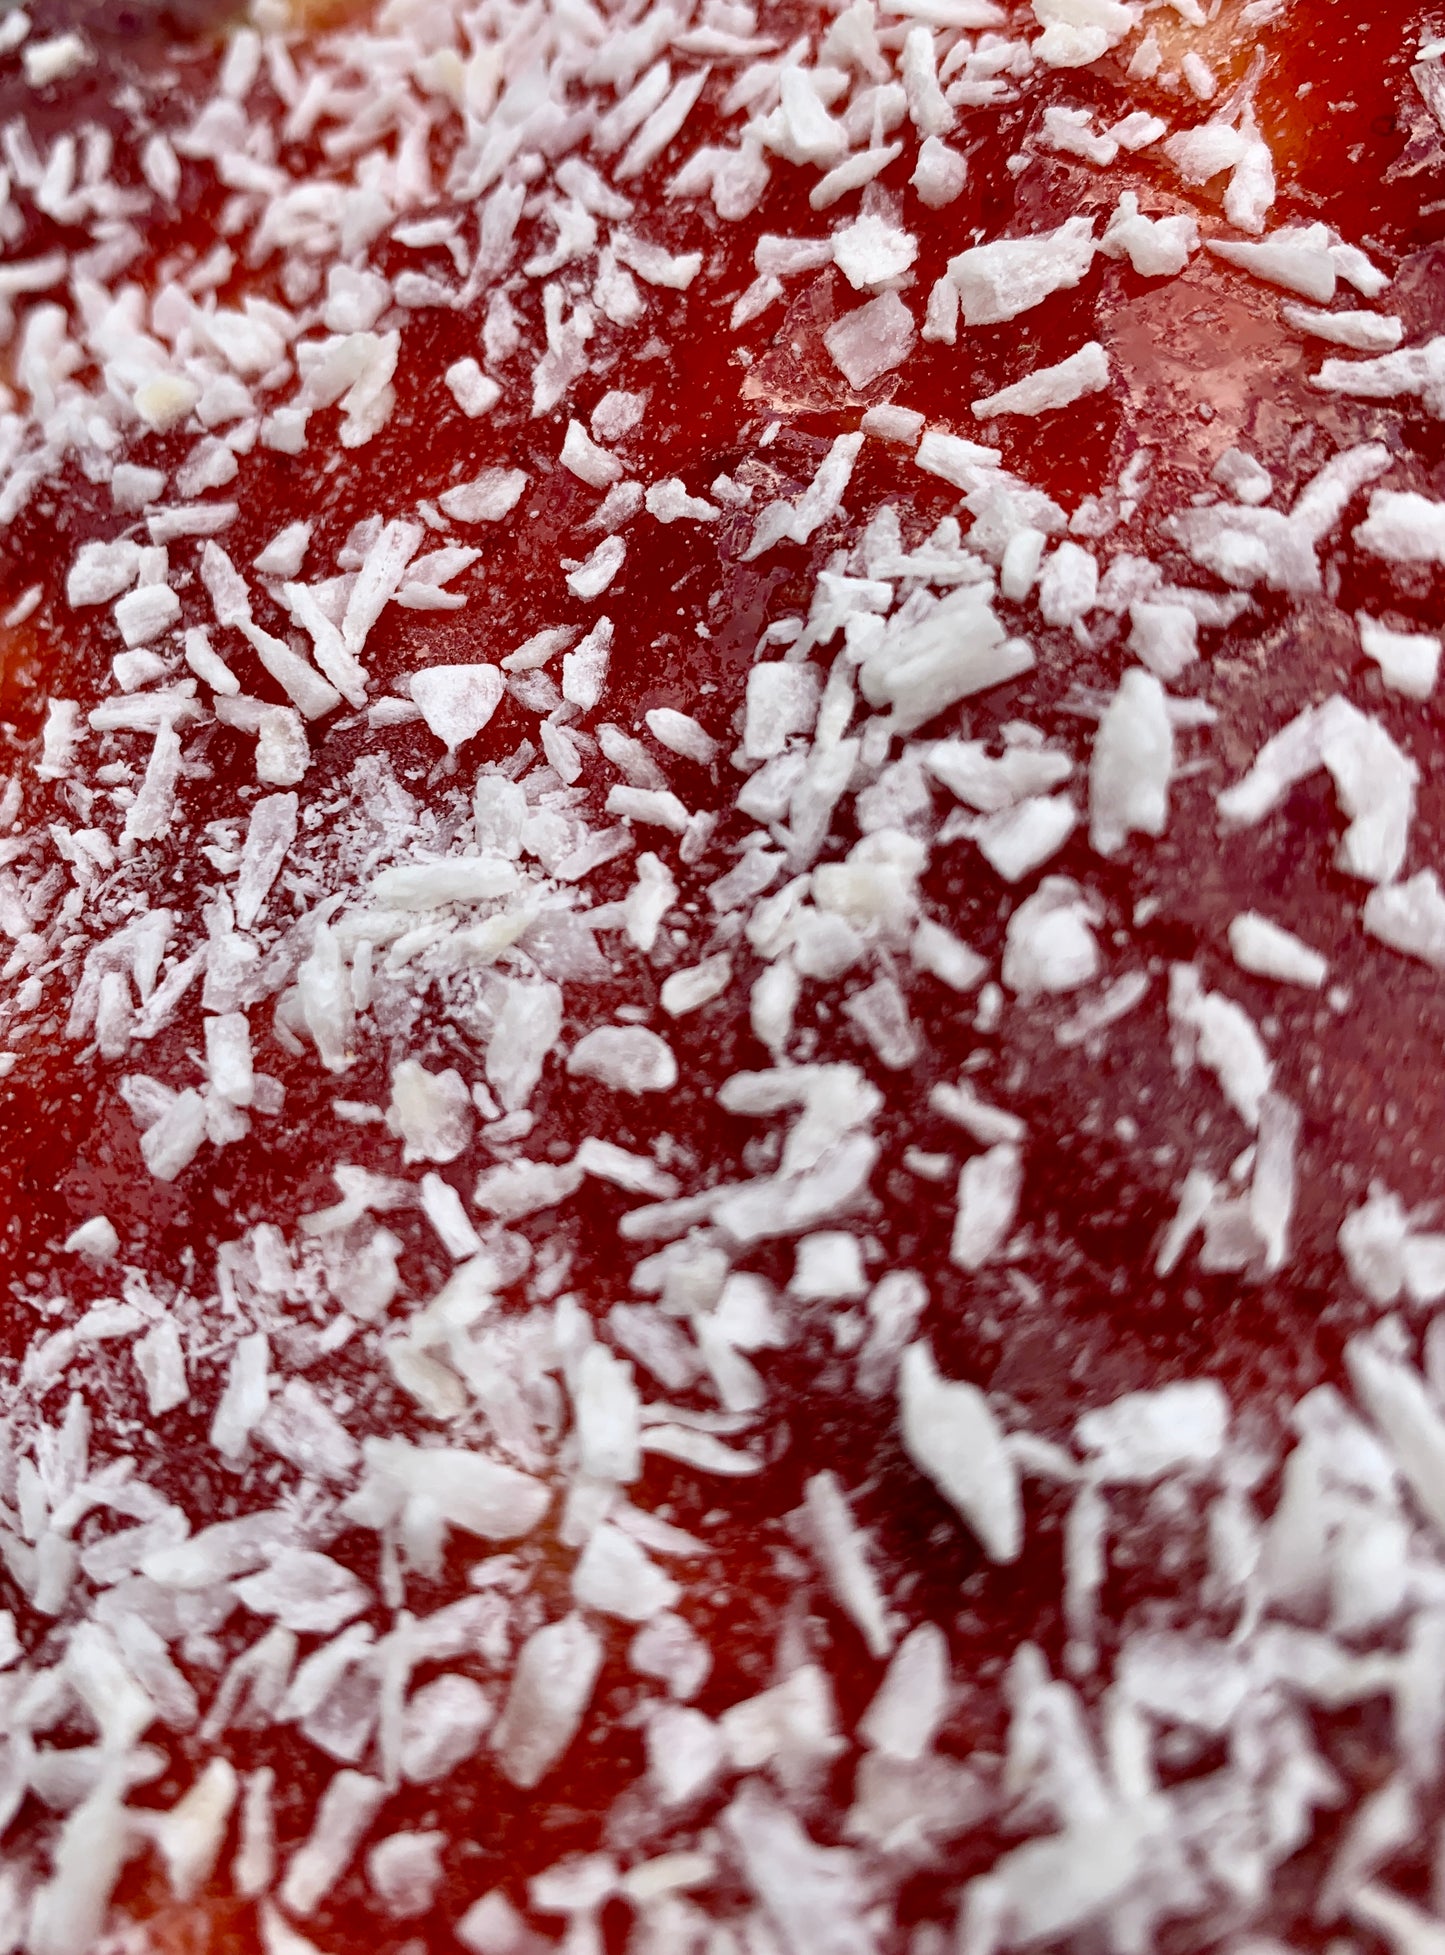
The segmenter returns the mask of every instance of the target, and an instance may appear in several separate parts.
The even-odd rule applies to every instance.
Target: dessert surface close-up
[[[1440,1955],[1445,1948],[1445,888],[1445,750],[1436,703],[1445,609],[1445,18],[1399,0],[384,0],[377,7],[37,4],[0,15],[0,1955],[1290,1955]]]

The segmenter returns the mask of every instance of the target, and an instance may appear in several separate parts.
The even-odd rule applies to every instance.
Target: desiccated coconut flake
[[[259,554],[254,560],[253,566],[261,575],[289,579],[294,578],[299,574],[314,526],[309,522],[298,520],[284,527]]]
[[[1343,811],[1351,818],[1337,858],[1346,872],[1379,883],[1390,881],[1404,861],[1419,770],[1381,725],[1337,694],[1317,707],[1305,709],[1263,745],[1246,775],[1216,800],[1222,822],[1231,825],[1256,823],[1277,807],[1291,787],[1322,765],[1332,774]]]
[[[1362,651],[1378,665],[1386,687],[1415,699],[1428,699],[1436,684],[1443,642],[1437,634],[1392,630],[1360,611],[1356,616]]]
[[[1290,291],[1323,306],[1334,297],[1337,275],[1326,225],[1317,223],[1281,229],[1262,241],[1251,243],[1215,238],[1206,240],[1206,249],[1260,279]]]
[[[836,319],[824,332],[824,342],[831,357],[855,392],[865,390],[884,373],[898,367],[911,353],[917,331],[911,313],[895,291],[885,291],[868,303]]]
[[[857,1726],[860,1739],[871,1748],[907,1762],[927,1754],[943,1721],[948,1704],[950,1680],[947,1640],[937,1624],[926,1622],[913,1629],[898,1647],[881,1686]]]
[[[403,1712],[400,1749],[401,1776],[411,1784],[433,1784],[447,1777],[456,1767],[476,1754],[493,1719],[492,1704],[481,1687],[471,1678],[447,1672],[422,1685],[409,1698]]]
[[[40,780],[57,780],[65,778],[70,772],[74,763],[75,749],[81,737],[79,704],[73,700],[52,698],[47,702],[46,717],[42,731],[42,749],[36,772]]]
[[[443,1877],[442,1852],[448,1835],[434,1831],[394,1833],[372,1847],[366,1858],[368,1884],[391,1919],[408,1920],[427,1913],[432,1906]]]
[[[1065,540],[1056,547],[1043,564],[1038,579],[1037,604],[1044,621],[1055,626],[1080,624],[1095,606],[1099,582],[1098,564],[1094,554],[1071,540]]]
[[[445,1250],[456,1261],[475,1257],[482,1248],[481,1240],[467,1213],[460,1194],[438,1174],[431,1172],[422,1177],[419,1193],[419,1206],[440,1239]]]
[[[1051,104],[1044,112],[1042,131],[1036,139],[1044,146],[1064,154],[1075,155],[1106,168],[1117,159],[1119,145],[1111,136],[1099,134],[1093,127],[1095,111]]]
[[[580,1616],[573,1614],[533,1631],[517,1655],[506,1704],[491,1737],[499,1771],[513,1784],[527,1791],[536,1786],[559,1761],[576,1736],[591,1699],[604,1654],[599,1638]]]
[[[1363,550],[1397,563],[1445,563],[1445,504],[1414,492],[1376,491],[1371,494],[1367,519],[1354,530],[1354,540]]]
[[[1029,876],[1061,848],[1078,823],[1078,812],[1070,796],[1037,796],[1025,798],[1014,806],[986,818],[976,829],[974,838],[981,853],[1002,879],[1013,884]]]
[[[949,261],[948,272],[960,292],[964,321],[969,327],[1007,322],[1037,305],[1054,292],[1077,286],[1088,272],[1097,248],[1092,219],[1075,216],[1053,231],[1029,237],[1000,240],[966,250]]]
[[[204,1021],[206,1060],[211,1090],[230,1105],[244,1107],[251,1105],[254,1098],[255,1085],[249,1022],[243,1012],[207,1015]]]
[[[1169,1384],[1156,1390],[1128,1393],[1109,1405],[1082,1414],[1074,1427],[1080,1447],[1091,1456],[1090,1469],[1105,1484],[1147,1484],[1177,1470],[1208,1470],[1221,1458],[1228,1432],[1230,1408],[1222,1387],[1211,1378]]]
[[[659,1000],[663,1009],[670,1017],[681,1017],[701,1008],[726,992],[732,979],[732,961],[726,953],[718,953],[697,965],[670,973],[660,987]]]
[[[225,661],[214,651],[204,628],[194,627],[186,630],[184,637],[184,656],[188,665],[194,673],[220,695],[234,697],[240,693],[240,682]]]
[[[312,640],[312,653],[318,667],[351,706],[359,708],[366,704],[367,676],[358,658],[346,645],[342,632],[325,612],[313,589],[288,580],[283,586],[282,594],[296,622]]]
[[[808,488],[794,501],[779,500],[768,505],[759,518],[743,560],[751,560],[786,539],[803,545],[839,511],[864,440],[862,432],[837,436]]]
[[[605,1522],[594,1529],[573,1571],[572,1590],[577,1604],[628,1621],[642,1623],[673,1607],[683,1594],[678,1584],[654,1563],[641,1546],[621,1529]]]
[[[591,711],[599,702],[606,678],[613,640],[613,623],[604,615],[574,649],[564,655],[562,663],[562,690],[564,698],[585,712]]]
[[[1034,371],[1024,379],[971,403],[972,411],[980,420],[1003,414],[1033,415],[1064,408],[1091,394],[1105,390],[1109,383],[1109,364],[1107,352],[1099,342],[1090,342],[1069,357],[1055,365]]]
[[[805,1302],[854,1300],[866,1295],[869,1285],[863,1266],[861,1246],[856,1236],[840,1231],[818,1231],[805,1236],[798,1242],[795,1268],[788,1284],[788,1295]]]
[[[79,33],[71,31],[43,40],[29,42],[22,51],[22,63],[26,81],[31,88],[42,89],[72,78],[94,61],[95,56],[89,45]]]
[[[1346,1346],[1345,1359],[1357,1395],[1382,1436],[1420,1508],[1437,1533],[1445,1533],[1445,1424],[1422,1377],[1412,1368],[1368,1336],[1356,1336]]]
[[[1281,306],[1281,316],[1287,324],[1304,334],[1348,347],[1355,351],[1376,354],[1390,353],[1399,347],[1404,335],[1403,322],[1398,318],[1365,311],[1322,311],[1287,300]]]
[[[1271,1275],[1286,1264],[1289,1248],[1289,1233],[1295,1207],[1298,1145],[1302,1122],[1299,1109],[1278,1093],[1270,1092],[1262,1103],[1254,1170],[1249,1193],[1249,1219],[1263,1248],[1261,1273]]]
[[[591,1078],[613,1089],[634,1094],[670,1091],[678,1079],[678,1066],[671,1048],[659,1035],[640,1026],[620,1025],[598,1027],[581,1038],[568,1057],[567,1070],[571,1075]]]
[[[662,1200],[675,1196],[680,1189],[676,1178],[660,1168],[648,1157],[628,1150],[595,1135],[588,1135],[579,1146],[573,1159],[584,1173],[630,1193],[646,1195]]]
[[[904,150],[901,141],[855,152],[830,171],[814,185],[809,195],[810,207],[815,210],[827,209],[852,191],[870,183],[897,160]]]
[[[52,1850],[53,1877],[35,1891],[30,1909],[27,1948],[31,1955],[75,1955],[100,1945],[111,1896],[128,1854],[131,1838],[122,1801],[125,1779],[113,1763],[64,1819]]]
[[[1222,451],[1211,472],[1211,478],[1219,483],[1240,503],[1252,506],[1261,505],[1269,500],[1274,490],[1273,478],[1258,460],[1236,445]]]
[[[284,1628],[299,1633],[332,1634],[367,1608],[370,1598],[367,1589],[352,1572],[326,1555],[300,1548],[281,1548],[264,1571],[238,1579],[233,1585],[237,1598],[256,1613],[274,1618]]]
[[[1315,989],[1322,985],[1329,968],[1325,957],[1288,931],[1254,911],[1237,913],[1229,925],[1228,938],[1232,955],[1242,968],[1257,974]]]
[[[1131,625],[1128,649],[1150,671],[1166,683],[1173,683],[1197,657],[1198,621],[1193,611],[1183,604],[1158,602],[1140,599],[1129,606]]]
[[[133,1346],[133,1355],[146,1389],[148,1412],[153,1420],[184,1403],[190,1394],[180,1333],[173,1321],[165,1317]]]
[[[861,425],[865,433],[877,438],[912,447],[917,444],[923,431],[925,417],[917,411],[890,403],[876,405],[865,412]]]
[[[862,668],[862,690],[871,705],[892,707],[891,723],[899,733],[911,733],[962,699],[1014,679],[1035,666],[1034,650],[1024,639],[1007,637],[983,587],[966,587],[941,600],[934,610],[910,625],[905,612],[898,615],[879,642],[877,656],[869,658]]]
[[[281,1902],[292,1913],[303,1917],[314,1912],[345,1872],[388,1792],[382,1781],[345,1768],[334,1775],[323,1792],[309,1836],[291,1857],[280,1887]]]
[[[1312,383],[1322,391],[1359,398],[1398,401],[1418,396],[1429,413],[1437,417],[1445,412],[1445,336],[1437,336],[1422,346],[1401,349],[1367,360],[1326,360]]]
[[[411,673],[407,688],[430,730],[452,754],[489,724],[503,696],[506,681],[496,665],[478,663],[428,666]]]
[[[1367,1200],[1347,1215],[1337,1231],[1337,1242],[1352,1279],[1373,1302],[1385,1306],[1396,1303],[1406,1286],[1406,1253],[1412,1235],[1410,1220],[1399,1197],[1378,1183],[1372,1183]]]
[[[305,660],[280,639],[248,620],[241,621],[241,628],[263,666],[283,689],[297,710],[305,719],[314,720],[324,717],[342,704],[342,695]]]
[[[109,602],[129,589],[140,574],[142,559],[141,547],[131,540],[122,538],[112,542],[88,541],[80,546],[67,574],[65,590],[68,604],[74,608]]]
[[[179,375],[155,374],[145,379],[134,389],[133,404],[137,415],[145,425],[158,433],[166,433],[183,424],[190,415],[200,397],[201,390],[194,381]]]
[[[457,1158],[467,1147],[471,1135],[473,1112],[471,1096],[459,1073],[453,1068],[433,1073],[417,1061],[405,1060],[394,1066],[387,1121],[391,1129],[404,1143],[403,1159],[408,1163],[423,1160],[445,1164]]]
[[[172,1893],[180,1900],[193,1900],[211,1874],[219,1855],[240,1786],[239,1776],[228,1758],[215,1757],[201,1770],[186,1793],[166,1812],[156,1816],[149,1827],[166,1869]]]
[[[644,498],[648,513],[661,522],[669,524],[679,520],[714,521],[721,515],[720,509],[702,498],[690,495],[679,478],[674,477],[649,485]]]
[[[342,643],[353,659],[363,648],[370,631],[393,596],[425,534],[421,524],[399,520],[386,523],[366,550],[347,598],[345,611],[340,624]]]
[[[603,490],[620,479],[623,473],[623,465],[616,456],[593,441],[578,421],[569,420],[560,458],[561,465],[591,487]]]
[[[920,146],[914,170],[910,182],[921,202],[930,208],[943,208],[957,200],[967,182],[967,162],[966,157],[934,135],[929,135]]]
[[[455,362],[446,369],[444,376],[445,384],[461,411],[471,419],[477,419],[490,412],[500,398],[502,389],[499,382],[484,373],[475,358],[467,357]]]
[[[454,1933],[469,1955],[526,1955],[527,1943],[531,1932],[524,1919],[500,1889],[493,1889],[478,1899],[455,1926]]]
[[[149,644],[162,635],[179,619],[181,607],[178,596],[166,584],[151,584],[131,591],[117,602],[114,608],[115,621],[128,648],[133,648]]]
[[[709,70],[703,67],[679,77],[665,97],[643,122],[612,172],[617,181],[624,181],[643,172],[655,158],[661,155],[681,129],[706,84]],[[672,274],[658,281],[671,285],[688,282],[687,278]],[[659,248],[634,241],[634,251],[652,253]]]
[[[724,1812],[720,1823],[739,1855],[750,1887],[764,1903],[769,1921],[776,1923],[787,1955],[873,1955],[878,1943],[868,1920],[861,1859],[847,1848],[817,1846],[791,1811],[758,1779],[749,1779]]]
[[[225,1385],[217,1403],[211,1426],[211,1443],[227,1460],[237,1461],[244,1453],[252,1431],[265,1412],[270,1396],[269,1371],[269,1342],[264,1332],[254,1332],[240,1339],[234,1348]]]
[[[159,1181],[173,1181],[194,1159],[206,1137],[206,1108],[200,1094],[193,1089],[187,1089],[172,1098],[154,1122],[146,1127],[140,1139],[141,1153],[148,1169]]]
[[[1047,66],[1068,69],[1089,66],[1124,39],[1138,23],[1138,9],[1119,0],[1032,0],[1032,11],[1045,31],[1032,45],[1032,53]]]
[[[70,1232],[62,1245],[67,1254],[77,1254],[95,1266],[102,1266],[113,1259],[119,1249],[119,1236],[114,1226],[105,1215],[96,1215]]]
[[[949,1256],[956,1267],[969,1271],[977,1270],[996,1256],[1013,1227],[1022,1190],[1022,1157],[1020,1147],[1012,1141],[1004,1141],[966,1162],[960,1172],[957,1187],[957,1206]]]
[[[1158,838],[1167,826],[1169,789],[1174,767],[1174,743],[1164,688],[1153,674],[1132,667],[1125,672],[1098,726],[1090,762],[1090,841],[1100,855],[1114,855],[1135,831]]]
[[[527,1473],[461,1447],[413,1446],[404,1440],[363,1440],[365,1470],[361,1489],[345,1503],[344,1513],[364,1525],[383,1526],[401,1509],[404,1523],[409,1513],[417,1528],[417,1542],[431,1555],[439,1521],[485,1540],[503,1541],[527,1536],[540,1521],[551,1501],[547,1488]]]
[[[1169,1010],[1171,1023],[1180,1039],[1175,1055],[1186,1060],[1195,1056],[1215,1074],[1226,1097],[1249,1128],[1258,1127],[1262,1101],[1273,1083],[1273,1065],[1250,1015],[1239,1004],[1217,992],[1204,992],[1195,967],[1175,964],[1170,975]]]
[[[917,242],[912,235],[875,214],[865,213],[833,234],[833,260],[854,290],[878,291],[902,277],[912,265],[917,255]]]
[[[443,492],[437,499],[441,510],[456,521],[467,523],[500,522],[516,507],[526,490],[529,477],[520,469],[489,468],[470,481]]]
[[[869,1560],[867,1537],[853,1518],[842,1487],[834,1474],[825,1471],[810,1478],[805,1487],[805,1514],[814,1547],[836,1601],[856,1625],[871,1656],[878,1660],[893,1650],[894,1638],[878,1581]]]
[[[164,493],[167,479],[164,471],[122,462],[116,464],[111,480],[112,501],[117,509],[130,513],[138,513],[151,504],[158,502]]]
[[[1038,992],[1057,993],[1087,985],[1099,972],[1101,958],[1093,930],[1095,914],[1090,901],[1071,879],[1050,876],[1013,913],[1008,922],[1001,974],[1005,987],[1025,998]]]
[[[948,1381],[939,1374],[927,1343],[907,1345],[899,1364],[899,1397],[902,1438],[913,1464],[936,1485],[978,1537],[990,1559],[1006,1564],[1017,1559],[1023,1544],[1023,1518],[1017,1471],[983,1392],[969,1383]]]
[[[1124,191],[1099,242],[1099,251],[1115,259],[1127,257],[1137,274],[1152,277],[1174,276],[1183,270],[1199,241],[1197,223],[1191,214],[1181,214],[1152,219],[1141,213],[1136,193]]]
[[[626,543],[621,537],[613,535],[604,538],[587,558],[573,568],[566,577],[567,585],[573,596],[586,601],[600,596],[612,583],[622,567],[626,554]]]
[[[1323,764],[1333,777],[1339,802],[1349,821],[1335,860],[1346,873],[1377,883],[1390,883],[1403,865],[1414,808],[1418,769],[1379,722],[1356,711],[1342,701],[1330,702],[1320,748]]]
[[[1372,890],[1364,905],[1362,921],[1367,932],[1390,947],[1445,971],[1445,896],[1434,870],[1423,870],[1405,881]]]
[[[977,485],[982,470],[996,467],[1001,459],[1001,451],[940,430],[929,429],[921,438],[913,458],[917,466],[965,491]]]
[[[665,1704],[653,1710],[645,1727],[649,1774],[664,1805],[674,1807],[690,1803],[716,1781],[724,1762],[724,1742],[715,1720],[692,1708]]]
[[[953,282],[945,275],[935,280],[930,287],[921,337],[928,343],[954,345],[957,340],[959,311],[959,294]]]

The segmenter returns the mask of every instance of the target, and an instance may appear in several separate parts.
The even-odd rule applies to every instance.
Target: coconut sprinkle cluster
[[[724,0],[405,0],[323,27],[259,0],[217,39],[119,49],[99,27],[0,17],[0,1268],[0,1955],[346,1955],[908,1955],[1314,1949],[1437,1955],[1445,1717],[1445,1257],[1436,1193],[1445,898],[1436,871],[1445,338],[1411,224],[1356,234],[1299,169],[1280,93],[1305,57],[1282,0],[857,0],[816,10]],[[1445,45],[1402,9],[1390,29],[1401,200],[1445,158]]]

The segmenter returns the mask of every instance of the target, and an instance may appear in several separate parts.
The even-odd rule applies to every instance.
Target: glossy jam
[[[1101,1056],[1014,1011],[992,1035],[941,988],[921,986],[915,1007],[942,1075],[984,1051],[987,1094],[1025,1117],[1031,1137],[1024,1212],[1038,1294],[1025,1296],[1005,1268],[966,1282],[948,1265],[945,1206],[918,1205],[907,1176],[880,1174],[878,1226],[892,1261],[921,1268],[934,1288],[934,1341],[945,1372],[983,1379],[1030,1429],[1058,1434],[1084,1404],[1206,1368],[1267,1410],[1334,1372],[1353,1317],[1331,1276],[1337,1220],[1377,1174],[1411,1202],[1429,1194],[1445,995],[1424,969],[1396,962],[1390,997],[1357,1014],[1235,974],[1236,992],[1267,1029],[1284,1090],[1306,1108],[1295,1260],[1268,1283],[1151,1272],[1154,1246],[1199,1130],[1201,1101],[1179,1092],[1153,1009],[1117,1026]],[[446,365],[476,347],[478,316],[413,315],[394,418],[356,466],[317,442],[299,459],[251,455],[228,551],[244,562],[293,517],[315,518],[317,560],[327,561],[392,477],[418,498],[505,460],[532,473],[521,547],[483,543],[486,602],[423,622],[391,608],[367,646],[378,692],[417,660],[486,657],[583,608],[537,600],[597,499],[552,464],[562,426],[613,386],[648,390],[648,414],[626,457],[642,480],[678,473],[694,491],[743,462],[776,419],[769,459],[797,485],[862,410],[822,350],[821,331],[851,296],[834,272],[795,284],[789,302],[734,339],[725,323],[760,232],[819,233],[795,174],[780,170],[760,210],[738,227],[714,223],[707,263],[654,351],[618,336],[557,416],[467,421],[439,384]],[[961,1755],[1001,1743],[1003,1661],[1028,1636],[1061,1661],[1058,1510],[1036,1498],[1025,1563],[997,1573],[902,1456],[891,1398],[861,1402],[821,1319],[769,1363],[768,1472],[725,1491],[654,1459],[638,1500],[709,1540],[687,1607],[717,1659],[699,1707],[714,1712],[772,1681],[780,1626],[822,1650],[846,1729],[877,1681],[844,1619],[790,1620],[797,1571],[782,1524],[821,1462],[839,1473],[911,1612],[950,1624],[955,1674],[971,1682],[943,1743]],[[1110,348],[1119,384],[1066,417],[1003,428],[1006,463],[1071,506],[1110,485],[1145,444],[1163,503],[1238,440],[1274,471],[1288,498],[1338,440],[1372,434],[1377,416],[1308,389],[1313,352],[1279,325],[1276,295],[1199,257],[1181,279],[1154,285],[1101,258],[1087,282],[1008,327],[919,351],[874,391],[968,433],[970,400],[1097,335]],[[204,1282],[208,1251],[252,1224],[327,1205],[334,1156],[391,1171],[395,1146],[381,1129],[340,1127],[315,1059],[265,1053],[287,1090],[285,1115],[165,1187],[145,1174],[131,1124],[51,1017],[0,1086],[0,1276],[11,1293],[0,1341],[13,1359],[44,1326],[54,1275],[36,1251],[99,1210],[168,1283]],[[1292,797],[1287,826],[1215,844],[1213,796],[1282,720],[1361,663],[1323,607],[1265,597],[1247,627],[1222,642],[1195,689],[1226,709],[1210,764],[1179,783],[1166,839],[1106,870],[1079,839],[1052,866],[1107,893],[1113,922],[1156,957],[1222,968],[1228,919],[1256,903],[1322,947],[1345,991],[1364,980],[1349,886],[1330,865],[1338,817],[1311,787]],[[1445,200],[1445,149],[1407,80],[1416,22],[1407,8],[1331,0],[1276,31],[1256,102],[1281,175],[1280,217],[1323,217],[1399,271],[1393,296],[1413,342],[1445,318],[1435,200]],[[813,574],[847,527],[746,565],[747,513],[698,542],[685,525],[637,527],[607,607],[619,626],[609,710],[629,730],[652,705],[682,706],[730,748],[743,675],[765,624],[806,604]],[[447,1926],[474,1896],[597,1844],[600,1820],[642,1766],[633,1680],[612,1661],[581,1737],[536,1800],[509,1790],[482,1761],[439,1789],[405,1791],[387,1807],[389,1827],[439,1825],[467,1843],[433,1913],[405,1927],[372,1918],[355,1870],[306,1930],[329,1954],[452,1947]],[[1108,173],[1044,152],[1009,168],[1050,99],[1124,109],[1181,102],[1106,65],[1028,88],[1015,109],[964,119],[971,185],[958,204],[921,222],[920,293],[964,244],[1109,208],[1123,188],[1187,207],[1159,166],[1122,162]],[[543,1079],[539,1134],[569,1148],[580,1129],[644,1150],[662,1128],[698,1158],[739,1156],[751,1132],[714,1105],[720,1080],[761,1060],[737,991],[691,1020],[682,1087],[656,1115]],[[0,639],[0,767],[32,755],[47,693],[91,703],[110,687],[95,635],[59,609],[53,573],[39,611]],[[1041,635],[1038,671],[963,717],[975,732],[1021,715],[1078,747],[1078,689],[1113,685],[1123,652]],[[0,545],[0,608],[89,536],[119,533],[105,493],[75,477],[45,488]],[[238,1496],[207,1443],[208,1399],[151,1433],[136,1401],[111,1410],[145,1477],[223,1515]],[[225,1897],[183,1908],[143,1856],[120,1890],[165,1955],[252,1955],[252,1911]],[[277,1765],[281,1839],[303,1832],[330,1765],[283,1730],[236,1734],[235,1762]],[[973,852],[940,851],[927,892],[986,954],[1001,943],[1001,887]],[[318,748],[316,767],[337,782],[379,740],[411,793],[426,797],[436,749],[425,731],[339,724]],[[234,814],[255,795],[250,744],[215,724],[192,747],[186,800]],[[891,495],[921,536],[956,500],[872,443],[847,496],[855,516]],[[602,1192],[573,1221],[572,1289],[603,1303],[627,1286],[614,1225],[625,1203]],[[933,1077],[887,1076],[889,1151],[950,1144],[925,1102]],[[984,1832],[904,1889],[902,1920],[928,1917],[999,1849]],[[171,63],[179,96],[200,84],[209,56],[138,53],[106,40],[85,114],[108,115],[108,91],[131,62]],[[1105,1611],[1178,1585],[1199,1542],[1181,1526],[1177,1566],[1116,1568]],[[1146,1157],[1113,1124],[1129,1103],[1178,1106],[1174,1152]],[[729,809],[738,781],[723,758],[714,770],[671,766],[689,806]],[[216,210],[202,204],[156,240],[148,277],[208,238]],[[1277,1932],[1315,1947],[1309,1866],[1279,1893]],[[1439,766],[1425,770],[1416,819],[1422,860],[1445,838],[1445,791]],[[1399,605],[1399,588],[1352,562],[1340,606]],[[533,727],[506,703],[469,758],[505,756]],[[184,916],[199,912],[204,890],[178,859],[158,892]],[[345,1079],[349,1099],[386,1100],[379,1044]],[[1243,76],[1224,9],[1208,51],[1225,89]],[[405,1291],[426,1297],[446,1273],[439,1255],[408,1252]],[[196,1034],[184,1013],[145,1062],[161,1078]],[[1386,724],[1434,732],[1435,710],[1380,696]],[[28,777],[25,822],[41,823],[71,796]],[[129,459],[173,464],[186,443],[148,436]],[[1409,436],[1428,474],[1445,437],[1413,419]],[[1439,583],[1422,577],[1408,600],[1422,622],[1438,617]],[[468,1557],[457,1555],[421,1609],[458,1593]],[[189,1765],[139,1795],[163,1807],[189,1782]],[[0,113],[48,116],[4,82]],[[602,1921],[608,1955],[626,1941],[620,1909]],[[596,898],[623,893],[629,872],[602,870]],[[338,1543],[370,1575],[371,1538]],[[438,1026],[433,1064],[465,1045]],[[236,649],[243,687],[266,686]],[[1168,11],[1151,16],[1169,59]]]

